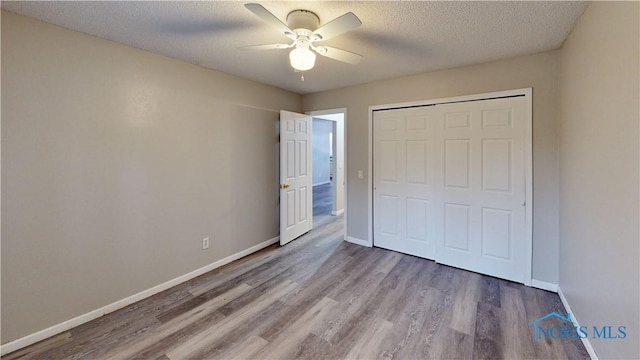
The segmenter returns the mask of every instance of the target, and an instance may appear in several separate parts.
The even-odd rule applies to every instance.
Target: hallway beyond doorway
[[[333,198],[333,187],[331,183],[325,183],[327,184],[317,185],[313,187],[313,209],[314,227],[318,226],[326,222],[331,220],[332,216]]]

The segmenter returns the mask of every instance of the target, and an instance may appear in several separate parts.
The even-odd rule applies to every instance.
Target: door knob
[[[282,184],[280,185],[281,189],[285,189],[289,187],[289,185],[287,184]]]

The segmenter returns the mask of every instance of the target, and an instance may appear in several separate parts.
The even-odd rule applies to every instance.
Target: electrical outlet
[[[207,237],[202,240],[202,249],[205,250],[209,248],[209,238]]]

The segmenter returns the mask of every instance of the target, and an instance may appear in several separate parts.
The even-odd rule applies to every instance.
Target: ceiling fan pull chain
[[[304,82],[304,72],[301,72],[301,81]]]

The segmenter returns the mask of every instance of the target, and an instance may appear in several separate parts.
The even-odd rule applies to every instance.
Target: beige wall
[[[347,201],[348,235],[363,240],[369,239],[367,179],[357,179],[357,170],[368,171],[368,106],[402,102],[433,99],[532,87],[533,91],[533,135],[534,199],[533,278],[556,284],[558,280],[558,148],[556,117],[557,77],[558,52],[553,51],[545,53],[461,68],[406,77],[303,96],[305,111],[345,107],[347,111],[346,129],[347,149]]]
[[[192,271],[278,235],[277,110],[301,111],[302,96],[57,27],[2,11],[2,344],[75,317]],[[201,240],[208,236],[211,240],[210,250],[201,251]]]
[[[627,325],[627,338],[623,340],[589,339],[600,358],[640,358],[639,303],[639,173],[640,72],[639,3],[603,3],[595,2],[588,7],[561,50],[559,119],[560,123],[561,184],[560,203],[560,286],[581,326]]]

